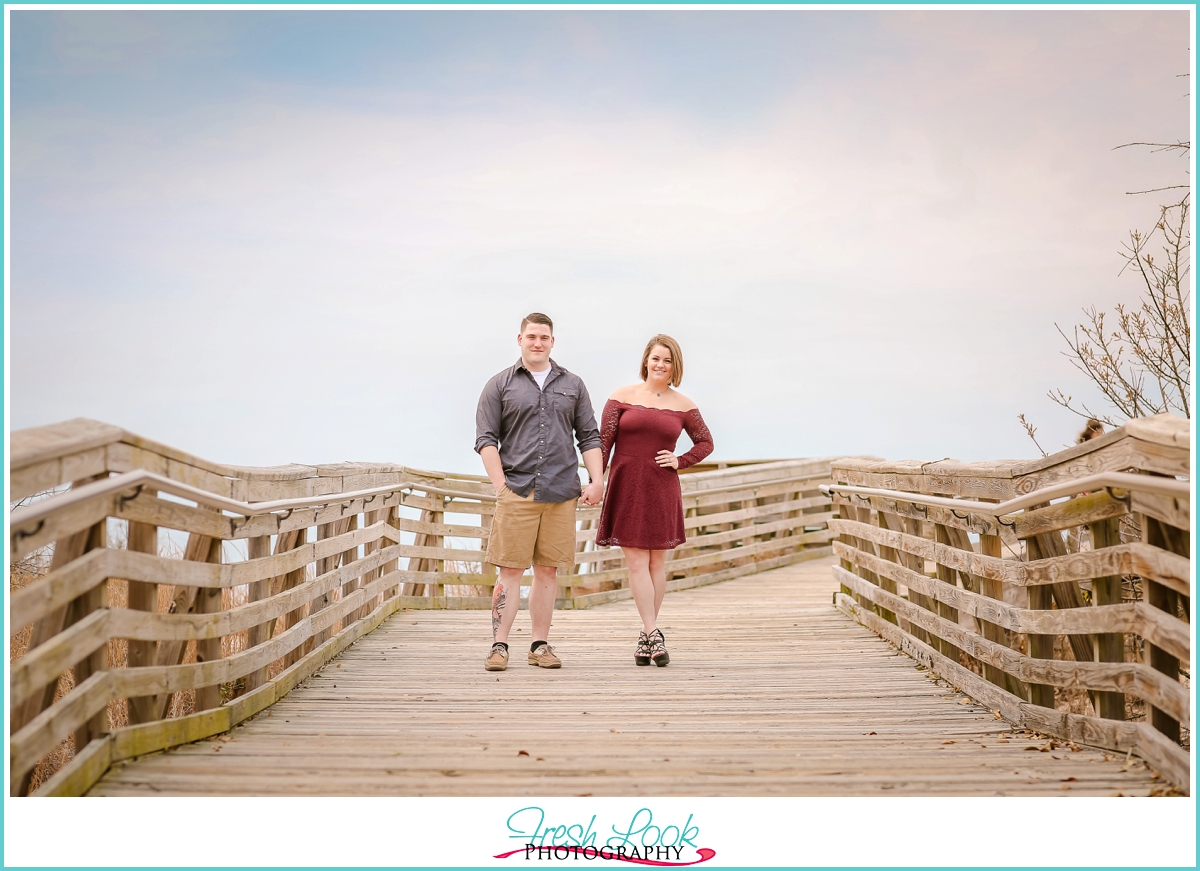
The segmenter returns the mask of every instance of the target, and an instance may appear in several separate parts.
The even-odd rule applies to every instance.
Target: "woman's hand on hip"
[[[678,459],[673,453],[663,450],[658,453],[655,459],[659,466],[665,468],[678,469],[679,464]]]

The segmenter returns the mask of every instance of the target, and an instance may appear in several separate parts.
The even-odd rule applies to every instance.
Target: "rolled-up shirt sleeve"
[[[476,419],[476,437],[474,450],[478,453],[485,447],[490,446],[499,448],[500,443],[498,435],[501,429],[502,407],[500,388],[497,378],[493,378],[485,386],[478,401]]]
[[[579,393],[575,408],[574,427],[578,449],[581,454],[588,450],[602,447],[602,439],[595,418],[594,412],[588,392],[581,379],[578,379]]]

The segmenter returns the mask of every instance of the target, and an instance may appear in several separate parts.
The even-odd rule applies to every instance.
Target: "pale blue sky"
[[[1110,306],[1137,294],[1116,253],[1129,228],[1153,221],[1157,200],[1124,193],[1184,179],[1183,160],[1112,147],[1133,140],[1172,140],[1190,135],[1187,11],[333,11],[24,11],[11,14],[11,425],[16,428],[89,415],[216,460],[246,464],[388,459],[417,466],[478,471],[472,450],[474,403],[485,379],[514,360],[519,317],[537,308],[556,318],[559,362],[585,377],[598,409],[612,388],[632,380],[645,337],[667,331],[682,341],[688,369],[683,389],[699,402],[724,457],[873,453],[891,457],[992,459],[1034,452],[1014,417],[1027,412],[1050,449],[1071,441],[1078,423],[1044,398],[1050,386],[1084,394],[1053,326],[1075,322],[1082,305]]]

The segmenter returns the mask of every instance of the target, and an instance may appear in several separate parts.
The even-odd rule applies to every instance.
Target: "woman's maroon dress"
[[[700,461],[713,451],[713,440],[697,408],[685,412],[634,405],[609,400],[604,409],[601,426],[603,458],[609,476],[596,538],[597,546],[621,546],[652,550],[671,550],[685,541],[683,509],[678,473],[673,468],[659,466],[654,459],[661,450],[674,451],[681,431],[686,431],[694,446],[678,458],[679,469],[684,469]]]

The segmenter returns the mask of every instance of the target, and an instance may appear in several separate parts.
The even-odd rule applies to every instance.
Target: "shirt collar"
[[[554,374],[563,370],[551,357],[550,362],[549,374]],[[515,371],[525,370],[532,375],[533,373],[525,367],[522,359],[518,358],[515,367]]]

